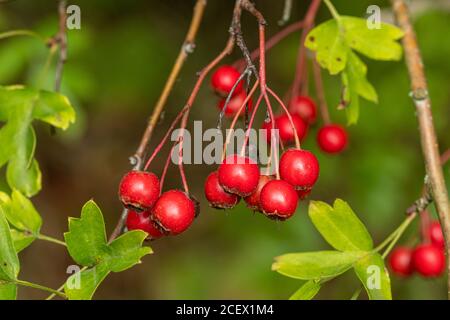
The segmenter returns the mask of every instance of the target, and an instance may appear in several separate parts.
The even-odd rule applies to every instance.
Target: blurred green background
[[[64,72],[62,92],[69,96],[77,111],[77,123],[67,131],[51,135],[48,126],[37,125],[38,136],[37,157],[43,172],[43,189],[33,200],[44,219],[43,233],[61,238],[67,227],[67,216],[78,216],[83,203],[93,197],[105,214],[108,233],[112,231],[122,209],[116,194],[120,177],[129,169],[128,158],[134,151],[184,38],[191,17],[194,1],[95,0],[74,0],[67,3],[81,7],[81,30],[69,30],[69,57]],[[270,270],[273,257],[287,252],[319,250],[329,248],[307,217],[307,200],[301,204],[295,217],[286,222],[275,222],[251,212],[242,205],[231,211],[219,211],[209,208],[203,196],[203,180],[215,167],[192,165],[186,168],[192,191],[201,201],[201,215],[185,234],[152,242],[155,253],[143,259],[143,264],[119,274],[111,274],[96,293],[96,299],[285,299],[299,287],[302,282],[280,276]],[[419,196],[424,175],[424,170],[414,109],[408,94],[409,90],[408,76],[403,62],[374,62],[364,59],[369,68],[368,77],[379,93],[379,105],[362,102],[360,122],[349,128],[351,143],[345,154],[331,157],[321,154],[317,149],[314,138],[317,127],[311,129],[303,146],[319,155],[322,175],[310,198],[331,202],[338,197],[346,200],[368,227],[376,242],[385,238],[403,219],[405,209]],[[423,9],[421,5],[435,1],[412,1],[416,6],[414,17],[428,77],[436,127],[442,151],[450,146],[450,11],[435,8]],[[209,0],[194,54],[190,55],[167,104],[167,109],[152,141],[152,146],[158,142],[173,117],[183,105],[192,89],[196,73],[223,48],[227,36],[233,1]],[[49,50],[35,39],[22,37],[0,41],[0,81],[1,85],[21,83],[52,89],[54,78],[51,69],[43,84],[40,75]],[[0,30],[34,29],[47,37],[57,32],[57,2],[49,0],[16,0],[0,4]],[[48,243],[36,242],[21,253],[21,278],[57,287],[68,277],[64,270],[73,262],[63,249]],[[269,84],[283,95],[293,78],[300,33],[294,33],[267,54]],[[415,276],[408,280],[393,278],[393,294],[395,299],[444,299],[446,295],[445,279],[425,280]],[[194,106],[191,120],[202,120],[204,128],[215,126],[217,119],[217,99],[205,83]],[[325,285],[318,297],[322,299],[348,299],[358,286],[355,276],[350,273]],[[269,35],[281,30],[277,23],[281,16],[283,1],[256,0],[256,4],[267,17]],[[345,123],[344,113],[335,110],[340,92],[340,79],[324,74],[327,97],[334,121]],[[364,16],[366,8],[375,1],[349,1],[337,0],[335,4],[341,14]],[[248,47],[255,48],[257,41],[257,28],[252,18],[245,14],[243,28]],[[291,21],[301,20],[309,1],[295,1]],[[41,298],[46,296],[37,290],[21,289],[19,298]],[[180,187],[180,182],[176,170],[171,170],[166,187]],[[402,241],[413,244],[418,241],[414,224]],[[317,15],[319,22],[330,18],[324,6]],[[163,155],[151,170],[161,172]],[[241,57],[236,49],[227,63]],[[448,164],[445,169],[448,183],[450,168]],[[388,1],[376,1],[381,6],[388,5]],[[448,6],[449,1],[436,2]]]

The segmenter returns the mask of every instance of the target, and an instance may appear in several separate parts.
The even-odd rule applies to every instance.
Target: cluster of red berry
[[[133,230],[137,229],[142,230],[148,233],[150,239],[156,239],[166,235],[174,235],[179,234],[186,230],[192,223],[194,219],[198,214],[198,203],[195,199],[184,192],[179,190],[170,190],[161,194],[161,189],[160,182],[157,176],[150,172],[133,170],[129,172],[122,178],[119,188],[119,197],[124,206],[128,209],[128,214],[126,224],[128,230]]]
[[[425,277],[436,277],[441,275],[445,269],[444,239],[440,224],[438,221],[434,221],[430,225],[427,231],[426,242],[423,243],[413,248],[403,246],[395,248],[389,258],[390,269],[397,275],[404,277],[412,275],[415,271]]]
[[[235,154],[227,156],[217,171],[213,172],[207,177],[204,188],[206,197],[212,207],[222,209],[228,209],[233,207],[243,198],[249,208],[261,212],[268,217],[279,220],[289,219],[295,212],[299,199],[303,199],[309,194],[319,175],[319,164],[317,159],[311,152],[297,148],[287,150],[283,153],[279,162],[279,177],[261,174],[257,163],[247,156]],[[289,115],[285,113],[275,118],[275,128],[279,129],[279,135],[282,142],[287,143],[294,141],[296,132],[300,140],[305,136],[307,129],[307,124],[313,123],[316,118],[316,108],[314,102],[306,97],[299,97],[292,106],[297,110],[289,110]],[[224,113],[227,117],[235,117],[238,112],[242,113],[247,94],[239,82],[240,72],[231,66],[224,65],[218,68],[213,74],[211,83],[214,90],[223,97],[229,94],[234,87],[233,94]],[[267,139],[269,143],[273,126],[271,122],[265,122],[262,129],[267,129]],[[223,110],[226,98],[222,98],[219,102],[219,108]],[[247,99],[248,109],[251,110],[251,100]],[[345,139],[339,142],[346,144],[346,135],[342,135]],[[326,139],[331,135],[325,135]],[[336,143],[335,139],[332,143]]]
[[[241,117],[244,113],[244,110],[240,110],[247,97],[247,93],[243,89],[242,81],[238,83],[240,75],[239,71],[234,67],[227,65],[223,65],[216,70],[213,75],[211,81],[212,87],[220,97],[218,104],[218,108],[222,111],[225,106],[227,96],[237,82],[232,96],[225,110],[224,115],[229,118],[233,117],[239,112]],[[292,98],[289,104],[289,110],[293,125],[300,140],[304,139],[307,133],[309,125],[313,125],[317,119],[317,108],[315,103],[309,96],[297,96]],[[317,143],[322,151],[332,154],[339,153],[345,149],[348,143],[348,136],[346,130],[341,126],[337,124],[326,124],[317,131]],[[279,130],[279,136],[282,143],[290,143],[294,141],[294,131],[289,118],[285,112],[275,117],[275,128]],[[262,128],[267,130],[266,140],[270,143],[272,123],[269,121],[263,123]],[[253,106],[252,100],[250,97],[247,102],[248,111],[251,111]]]

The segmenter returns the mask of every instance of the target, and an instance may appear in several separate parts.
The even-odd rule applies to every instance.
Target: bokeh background
[[[43,233],[60,238],[67,229],[67,216],[79,216],[81,206],[91,197],[100,205],[105,216],[107,232],[111,232],[121,211],[116,189],[121,177],[129,168],[128,157],[133,153],[183,40],[191,17],[194,0],[162,1],[126,0],[73,0],[68,3],[81,6],[81,30],[69,30],[69,58],[65,67],[62,91],[69,96],[77,111],[77,123],[67,131],[51,135],[48,126],[36,124],[38,135],[37,157],[43,173],[43,189],[33,200],[44,219]],[[110,274],[94,297],[101,299],[285,299],[299,287],[302,282],[284,277],[270,270],[273,257],[288,252],[319,250],[329,248],[307,217],[307,200],[301,204],[296,215],[288,222],[278,223],[251,212],[242,204],[230,211],[217,211],[208,207],[202,191],[204,178],[216,167],[190,164],[187,173],[192,191],[201,201],[201,214],[189,231],[177,237],[170,237],[150,243],[155,253],[144,258],[142,264],[120,274]],[[331,202],[336,198],[346,199],[368,227],[376,242],[385,238],[403,219],[405,209],[419,196],[424,175],[424,170],[414,109],[409,97],[408,76],[403,62],[374,62],[364,59],[369,68],[368,77],[378,91],[380,100],[378,106],[362,101],[360,123],[349,128],[351,145],[342,155],[330,157],[319,153],[315,141],[316,127],[312,128],[303,146],[319,155],[322,175],[310,198]],[[450,20],[449,1],[414,1],[414,19],[426,67],[438,135],[442,151],[450,146]],[[192,88],[196,73],[222,49],[226,40],[233,1],[210,0],[196,43],[195,53],[190,56],[176,84],[152,142],[153,147],[161,137],[171,120],[183,105]],[[52,89],[54,72],[50,71],[44,83],[37,82],[49,50],[35,39],[22,37],[0,41],[0,81],[1,85],[21,83]],[[0,4],[0,30],[34,29],[47,37],[57,32],[57,2],[52,0],[16,0]],[[63,248],[37,241],[19,255],[22,261],[21,278],[57,288],[66,279],[66,267],[73,263]],[[268,81],[281,95],[285,92],[293,78],[300,33],[294,33],[267,54]],[[396,299],[444,299],[446,295],[445,279],[425,280],[415,276],[408,280],[393,278],[393,294]],[[206,83],[202,89],[192,111],[191,120],[202,120],[204,128],[213,127],[217,120],[216,98]],[[323,287],[318,299],[348,299],[358,286],[355,276],[350,272]],[[339,79],[323,74],[328,102],[335,122],[345,123],[344,113],[335,110],[341,89]],[[276,23],[281,16],[283,1],[256,0],[257,5],[269,21],[268,34],[273,34],[281,28]],[[388,6],[388,1],[350,1],[336,0],[335,4],[341,14],[364,16],[368,5]],[[252,17],[244,15],[243,31],[249,47],[254,48],[257,42],[257,29]],[[304,14],[308,1],[295,1],[291,21],[299,20]],[[43,298],[45,293],[21,288],[19,297],[25,299]],[[413,225],[401,242],[411,244],[417,243],[417,226]],[[176,170],[171,170],[166,187],[180,187],[180,182]],[[324,7],[319,12],[318,21],[329,19],[330,15]],[[151,168],[160,173],[163,156]],[[237,49],[226,61],[231,62],[240,57]],[[450,177],[448,164],[445,169],[448,182]],[[391,17],[387,9],[382,16]]]

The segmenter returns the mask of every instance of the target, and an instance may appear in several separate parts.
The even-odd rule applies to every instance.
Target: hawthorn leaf
[[[276,271],[281,274],[290,277],[303,280],[318,280],[336,276],[343,273],[352,267],[353,264],[362,257],[368,253],[364,252],[351,251],[347,252],[333,251],[318,251],[316,252],[292,253],[283,255],[275,258],[275,261],[272,265],[272,270]]]
[[[42,219],[30,200],[17,190],[13,190],[11,197],[11,199],[6,193],[0,192],[0,205],[3,209],[6,217],[10,225],[11,234],[16,251],[19,252],[28,246],[38,237],[42,223]]]
[[[121,272],[139,263],[142,257],[152,252],[150,247],[143,247],[142,245],[147,236],[145,232],[138,230],[127,232],[116,239],[109,244],[107,242],[103,216],[100,209],[91,199],[83,206],[80,218],[69,218],[69,232],[64,234],[65,239],[69,253],[74,260],[85,268],[78,273],[74,274],[67,279],[64,290],[69,299],[76,300],[86,300],[91,299],[99,285],[110,272]]]
[[[329,20],[321,24],[310,31],[305,40],[305,46],[311,50],[316,52],[316,59],[321,66],[329,71],[331,75],[337,74],[345,68],[347,61],[347,57],[349,50],[337,21],[333,19],[334,20]]]
[[[309,216],[315,226],[327,242],[336,249],[340,251],[369,251],[373,249],[373,242],[371,237],[366,228],[346,202],[340,199],[336,199],[332,207],[326,203],[319,201],[311,201],[309,207]]]
[[[289,299],[290,300],[309,300],[313,299],[320,290],[321,286],[319,282],[313,280],[309,280],[302,285]]]
[[[341,16],[339,20],[345,30],[344,35],[346,43],[353,49],[361,53],[374,60],[400,60],[402,55],[402,46],[396,41],[403,37],[403,33],[401,29],[393,25],[385,23],[380,23],[380,28],[368,28],[366,19],[347,16]]]
[[[32,126],[33,120],[38,120],[49,123],[58,128],[65,129],[75,121],[75,113],[67,98],[60,94],[48,91],[28,88],[21,86],[0,86],[0,121],[5,122],[0,131],[0,144],[2,147],[0,151],[0,167],[8,163],[6,176],[9,186],[13,189],[18,189],[28,197],[35,195],[41,188],[41,174],[38,163],[34,158],[34,153],[36,145],[36,137]]]
[[[16,299],[17,287],[14,281],[16,282],[20,267],[19,261],[11,236],[9,225],[7,221],[2,207],[0,205],[0,299],[6,299],[11,300]]]
[[[373,253],[359,260],[354,266],[354,270],[364,287],[368,295],[370,300],[392,300],[390,280],[389,274],[384,264],[384,261],[381,255],[377,253]]]

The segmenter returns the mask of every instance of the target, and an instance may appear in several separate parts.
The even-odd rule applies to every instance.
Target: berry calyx
[[[319,146],[324,152],[332,154],[339,153],[345,149],[348,143],[348,137],[346,132],[344,128],[338,125],[334,124],[329,124],[331,125],[326,125],[321,128],[318,132],[317,137],[317,141]]]
[[[295,134],[288,116],[285,114],[275,117],[275,128],[279,130],[279,134],[280,140],[284,143],[291,142],[295,140]],[[293,114],[291,118],[299,138],[301,141],[305,137],[307,130],[307,126],[299,115]],[[263,123],[262,129],[266,129],[266,138],[269,143],[271,140],[271,135],[272,125],[271,121]]]
[[[213,88],[216,92],[222,96],[227,96],[235,84],[238,80],[240,76],[239,71],[235,68],[231,66],[227,65],[221,65],[213,74],[211,80],[211,84]],[[243,84],[241,80],[237,86],[233,94],[238,94],[242,90]]]
[[[257,187],[254,192],[250,195],[244,198],[245,201],[247,205],[247,207],[256,211],[261,211],[260,202],[260,197],[261,191],[266,184],[270,181],[273,180],[273,176],[264,175],[260,175],[259,180]]]
[[[313,124],[316,120],[317,116],[317,108],[315,103],[310,97],[306,96],[298,96],[293,98],[290,102],[289,106],[289,110],[292,114],[296,114],[300,116],[305,122],[309,124]]]
[[[312,191],[312,189],[307,189],[303,190],[297,190],[296,189],[299,200],[303,200],[307,198],[310,194]]]
[[[248,196],[256,190],[258,183],[260,174],[258,165],[254,161],[247,157],[236,155],[229,155],[220,166],[218,171],[219,183],[227,192],[239,195],[239,196],[244,197]]]
[[[443,234],[440,223],[438,221],[434,221],[430,224],[429,229],[429,237],[430,239],[432,244],[440,248],[444,248],[445,244],[445,242]]]
[[[389,257],[389,265],[392,272],[399,276],[406,277],[412,274],[414,270],[412,262],[412,258],[413,250],[407,247],[398,247],[393,250]]]
[[[157,200],[160,194],[160,182],[157,176],[151,172],[139,171],[134,170],[127,173],[122,179],[119,186],[119,197],[124,206],[130,209],[135,209],[139,211],[143,211],[151,209]]]
[[[233,207],[240,201],[240,197],[235,194],[227,193],[219,183],[218,172],[214,171],[206,178],[204,189],[206,198],[212,207],[222,209],[228,209]]]
[[[431,244],[423,244],[416,247],[413,253],[412,257],[414,269],[424,277],[436,277],[442,274],[445,268],[445,257],[442,248],[439,248]]]
[[[227,117],[234,117],[238,112],[242,106],[247,96],[246,92],[242,90],[242,91],[231,98],[226,108],[224,115]],[[222,111],[225,105],[226,99],[227,98],[223,98],[219,101],[218,108]],[[252,101],[250,97],[247,104],[248,110],[249,111],[253,110],[252,109]],[[245,107],[244,107],[239,115],[239,116],[243,116],[245,112]]]
[[[129,210],[127,215],[126,226],[129,231],[134,230],[140,230],[144,231],[148,233],[148,239],[157,239],[163,236],[164,234],[155,224],[151,219],[150,215],[150,211],[137,212],[133,210]]]
[[[319,162],[313,153],[305,150],[289,149],[283,153],[280,160],[279,167],[280,175],[282,179],[294,186],[295,190],[308,190],[312,188],[319,176]]]
[[[265,185],[261,191],[260,196],[260,206],[263,212],[267,217],[279,220],[284,220],[290,218],[294,214],[297,207],[298,199],[297,194],[292,185],[282,180],[272,180]]]
[[[185,192],[178,190],[169,190],[161,195],[155,204],[152,210],[152,219],[162,230],[173,235],[179,234],[186,230],[192,223],[197,214],[198,205],[196,201],[188,196]]]

